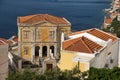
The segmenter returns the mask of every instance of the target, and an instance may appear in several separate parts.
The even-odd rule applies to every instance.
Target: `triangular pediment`
[[[23,16],[18,18],[18,22],[24,24],[24,23],[27,24],[35,24],[35,23],[47,21],[52,23],[60,25],[58,24],[70,24],[70,22],[65,19],[66,18],[54,16],[47,14],[35,14],[37,15],[33,15]]]
[[[36,23],[33,25],[38,26],[57,26],[57,25],[48,21],[43,21],[41,22]]]

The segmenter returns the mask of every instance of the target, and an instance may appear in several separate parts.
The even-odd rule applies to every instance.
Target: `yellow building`
[[[17,18],[18,32],[18,36],[19,52],[21,57],[26,61],[30,61],[35,64],[42,64],[44,61],[44,65],[42,65],[42,66],[54,67],[53,63],[56,63],[56,60],[59,60],[60,56],[61,39],[61,33],[64,32],[66,36],[67,35],[70,33],[71,29],[71,25],[69,21],[68,21],[64,18],[54,16],[47,14],[34,14],[36,15],[31,15],[19,17]]]
[[[86,61],[88,61],[93,57],[88,57],[85,62],[84,59],[86,56],[80,55],[79,57],[78,52],[72,51],[62,50],[61,53],[61,58],[58,64],[57,63],[58,66],[62,71],[67,70],[71,70],[75,68],[76,68],[76,65],[79,69],[79,70],[83,72],[89,70],[90,65],[88,64],[90,63]],[[77,56],[79,58],[81,58],[81,60],[77,60]],[[83,59],[83,60],[82,61],[82,59]]]

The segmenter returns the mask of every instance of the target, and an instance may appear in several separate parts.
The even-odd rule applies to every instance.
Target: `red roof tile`
[[[105,19],[105,23],[110,24],[111,24],[112,20],[110,17],[106,17]]]
[[[0,45],[4,45],[4,44],[7,44],[10,45],[13,44],[13,41],[15,42],[18,42],[18,38],[16,36],[12,40],[7,40],[8,39],[0,38]],[[12,41],[12,40],[14,40]]]
[[[82,39],[84,42],[92,52],[100,50],[102,47],[102,46],[92,41],[85,37],[82,37]]]
[[[8,40],[5,42],[9,45],[11,45],[13,42],[9,40]]]
[[[103,47],[98,44],[92,41],[85,37],[81,37],[79,38],[73,39],[64,41],[63,44],[63,49],[66,50],[79,52],[92,53],[94,53],[94,51],[97,51],[101,49]]]
[[[8,43],[6,43],[7,40],[3,38],[0,38],[0,45],[4,45]]]
[[[54,16],[47,14],[34,14],[36,15],[32,15],[20,17],[18,18],[18,22],[21,23],[34,24],[35,23],[47,21],[55,24],[68,24],[70,23],[63,18]]]
[[[106,41],[109,41],[107,40],[112,39],[112,41],[114,41],[118,38],[108,33],[102,31],[94,28],[94,29],[88,31],[88,33],[93,35],[97,37]]]
[[[1,41],[0,41],[0,45],[6,45]]]

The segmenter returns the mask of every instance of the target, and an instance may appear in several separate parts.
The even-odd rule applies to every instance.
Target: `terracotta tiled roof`
[[[9,45],[13,43],[12,41],[2,38],[0,38],[0,45],[3,45],[8,44]]]
[[[15,36],[12,40],[8,40],[3,38],[0,38],[0,45],[5,45],[6,44],[10,45],[14,43],[12,42],[18,42],[18,37]]]
[[[88,33],[93,35],[103,40],[108,41],[109,39],[113,39],[111,40],[114,41],[118,38],[108,33],[102,31],[94,28],[94,29],[89,30]]]
[[[97,51],[101,49],[103,47],[98,44],[92,41],[85,37],[79,37],[81,38],[70,39],[72,40],[67,40],[63,42],[63,49],[66,50],[79,52],[92,53],[94,53],[94,51]]]
[[[6,43],[7,40],[3,38],[0,38],[0,45],[4,45],[8,43]]]
[[[0,38],[0,40],[5,41],[7,40],[3,38]]]
[[[74,43],[79,40],[79,38],[75,38],[77,39],[67,40],[64,42],[63,43],[63,49],[67,48],[68,47]]]
[[[18,22],[21,23],[34,24],[35,23],[47,21],[55,24],[69,24],[69,22],[63,18],[54,16],[47,14],[34,14],[36,15],[32,15],[20,17],[18,18]]]
[[[10,40],[6,41],[7,44],[10,45],[14,42],[11,41]]]
[[[105,32],[96,28],[94,28],[92,29],[84,30],[79,32],[75,32],[69,35],[69,36],[73,36],[79,34],[88,33],[99,38],[103,40],[108,41],[108,39],[112,39],[112,41],[114,41],[118,38],[116,36],[110,33]]]
[[[110,17],[106,17],[105,19],[105,23],[110,24],[111,24],[112,20]]]
[[[82,37],[82,39],[84,42],[92,52],[100,50],[102,47],[102,46],[92,41],[85,37]]]
[[[6,45],[1,41],[0,41],[0,45]]]

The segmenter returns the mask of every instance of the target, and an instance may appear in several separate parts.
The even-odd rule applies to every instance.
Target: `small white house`
[[[61,59],[59,65],[58,63],[58,67],[62,70],[69,69],[67,68],[71,69],[73,68],[69,66],[73,66],[78,65],[81,71],[84,71],[89,70],[90,67],[103,68],[112,68],[119,65],[118,58],[119,60],[119,39],[117,37],[98,29],[94,28],[95,29],[91,29],[78,32],[72,33],[69,37],[68,35],[68,39],[63,41],[61,55]],[[76,65],[75,63],[76,61]],[[79,65],[78,63],[79,61]]]

